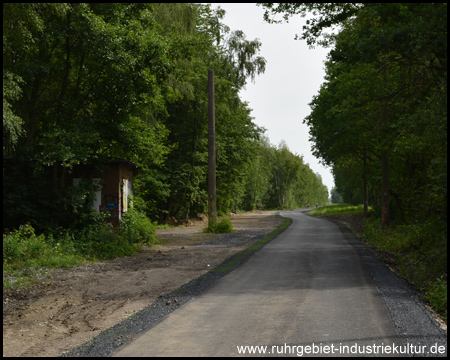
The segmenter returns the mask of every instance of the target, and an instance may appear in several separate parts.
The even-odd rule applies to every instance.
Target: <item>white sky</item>
[[[314,172],[321,175],[323,183],[327,186],[329,192],[334,186],[334,181],[330,169],[319,164],[319,160],[312,155],[309,139],[309,127],[301,122],[310,112],[309,104],[313,96],[318,94],[320,86],[324,81],[324,61],[329,50],[319,47],[310,49],[304,40],[294,40],[295,34],[301,34],[302,29],[305,19],[298,16],[291,18],[289,23],[277,24],[269,24],[262,19],[265,9],[253,3],[214,3],[211,8],[215,9],[219,6],[227,12],[222,22],[230,27],[230,30],[243,30],[247,40],[259,39],[262,44],[259,55],[264,57],[267,61],[265,73],[256,77],[255,83],[249,82],[244,90],[240,94],[242,100],[249,103],[256,124],[267,129],[266,134],[273,145],[278,145],[281,140],[285,140],[291,152],[301,156]]]

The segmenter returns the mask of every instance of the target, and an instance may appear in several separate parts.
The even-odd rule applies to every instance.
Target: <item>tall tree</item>
[[[384,223],[387,224],[389,212],[388,197],[392,197],[395,212],[400,219],[413,214],[413,209],[428,201],[420,201],[418,194],[425,195],[431,188],[424,185],[425,181],[406,183],[405,179],[418,179],[431,170],[431,158],[424,149],[423,145],[428,144],[440,154],[438,158],[443,160],[446,143],[436,130],[446,128],[446,111],[440,106],[447,103],[441,96],[446,93],[446,4],[299,4],[262,4],[267,8],[266,17],[283,13],[286,20],[292,15],[313,13],[314,17],[306,23],[302,37],[312,45],[316,43],[323,45],[336,44],[330,52],[327,67],[327,81],[312,102],[312,114],[305,120],[312,126],[311,133],[316,151],[328,164],[341,165],[358,157],[366,170],[361,172],[364,194],[371,183],[377,183],[381,190]],[[332,34],[324,35],[325,31],[333,25],[340,25],[339,31]],[[440,163],[440,173],[444,175],[445,163],[438,159],[434,164]],[[421,169],[413,178],[406,176],[417,171]],[[423,108],[428,108],[429,116],[424,115]],[[437,184],[438,177],[433,177],[433,183]],[[436,141],[432,144],[427,141],[432,138]],[[424,128],[425,123],[434,125]],[[410,139],[415,139],[413,146]],[[378,168],[380,173],[373,172]],[[380,165],[376,165],[377,158]]]
[[[207,79],[208,69],[213,68],[215,72],[216,98],[216,134],[218,189],[218,203],[227,211],[233,202],[235,208],[243,196],[243,180],[252,140],[259,136],[260,130],[252,121],[248,107],[240,100],[238,92],[245,84],[247,78],[254,79],[256,75],[264,71],[265,60],[258,55],[261,44],[258,40],[248,41],[242,31],[231,32],[221,21],[225,12],[220,9],[213,11],[209,5],[183,4],[185,5],[157,5],[156,19],[161,22],[161,28],[169,44],[171,60],[174,65],[168,76],[168,91],[167,104],[168,116],[164,122],[170,133],[166,145],[172,147],[162,172],[169,183],[169,196],[159,197],[160,211],[159,219],[175,217],[188,217],[190,212],[196,213],[203,211],[206,204],[206,180],[205,171],[207,148]],[[194,24],[174,27],[171,23],[184,24],[187,19]]]
[[[118,157],[133,161],[138,164],[161,162],[165,151],[162,142],[165,132],[155,119],[154,114],[165,112],[161,86],[169,65],[165,54],[166,48],[155,30],[155,23],[151,16],[153,6],[142,4],[61,4],[57,5],[35,4],[4,4],[4,39],[3,70],[9,80],[8,87],[19,86],[21,96],[6,97],[17,125],[20,117],[23,136],[15,140],[11,129],[19,129],[9,125],[10,140],[14,140],[16,147],[6,155],[14,159],[16,166],[26,166],[35,181],[43,184],[48,176],[52,181],[30,201],[25,198],[21,199],[35,216],[44,217],[51,213],[50,225],[56,227],[62,209],[67,202],[63,195],[64,174],[76,164],[98,164],[111,157]],[[17,207],[18,184],[31,187],[22,180],[7,176],[6,203],[11,217],[24,215],[22,210]],[[23,30],[23,39],[16,42],[18,27]]]

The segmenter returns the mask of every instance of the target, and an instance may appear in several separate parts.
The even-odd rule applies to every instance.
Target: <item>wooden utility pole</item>
[[[216,163],[215,140],[215,102],[214,79],[214,70],[210,69],[208,72],[208,224],[211,229],[217,222],[216,190]]]

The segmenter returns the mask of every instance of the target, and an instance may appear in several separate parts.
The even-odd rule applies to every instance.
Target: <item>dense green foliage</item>
[[[18,229],[3,235],[3,270],[4,274],[13,276],[14,281],[21,281],[27,283],[37,271],[53,268],[69,268],[87,261],[110,259],[115,257],[132,255],[144,245],[150,245],[156,243],[155,225],[143,214],[133,210],[126,213],[118,229],[114,229],[107,221],[108,214],[100,214],[95,211],[91,213],[89,225],[85,223],[83,227],[66,230],[58,230],[53,233],[36,235],[35,229],[29,224],[23,225]],[[7,279],[3,286],[16,286]]]
[[[248,40],[242,30],[231,31],[222,21],[224,10],[212,10],[209,5],[181,3],[69,3],[4,3],[3,12],[3,227],[8,230],[6,253],[9,264],[21,262],[14,254],[14,241],[25,254],[30,246],[13,230],[30,223],[37,236],[30,234],[31,248],[47,245],[41,252],[53,253],[55,244],[66,244],[78,257],[101,258],[130,254],[139,244],[154,242],[155,224],[174,218],[181,220],[205,212],[207,205],[207,145],[208,69],[214,69],[215,79],[217,181],[217,205],[221,213],[258,208],[291,208],[317,202],[326,202],[327,192],[320,179],[299,156],[291,153],[284,143],[275,148],[263,137],[264,131],[252,121],[251,108],[239,98],[239,90],[265,70],[266,60],[258,55],[262,44],[259,40]],[[90,180],[75,188],[65,183],[77,164],[86,165],[101,171],[110,159],[123,159],[136,165],[133,193],[134,210],[124,213],[119,229],[111,229],[103,215],[91,210],[96,188]]]
[[[283,14],[286,19],[291,15],[311,13],[316,16],[305,24],[302,38],[313,44],[334,44],[326,63],[326,81],[311,102],[311,114],[303,121],[309,125],[314,154],[322,159],[325,164],[332,166],[337,190],[345,202],[356,204],[363,202],[365,186],[370,204],[379,205],[383,195],[390,199],[390,214],[393,221],[406,222],[436,216],[446,222],[447,192],[447,31],[447,4],[314,4],[296,3],[292,4],[262,4],[267,7],[266,19],[271,14]],[[324,31],[334,25],[340,25],[338,33],[324,35]],[[382,194],[382,181],[387,185],[387,194]],[[383,171],[383,160],[386,167]]]
[[[73,243],[70,239],[64,239],[60,238],[61,242],[55,242],[54,238],[46,239],[44,234],[37,236],[33,228],[29,225],[25,225],[9,234],[3,234],[3,264],[9,265],[9,269],[14,269],[25,266],[28,267],[32,266],[39,267],[59,267],[68,266],[79,263],[81,258],[77,256]]]
[[[248,176],[246,180],[246,193],[243,201],[245,209],[261,209],[265,208],[278,209],[292,209],[318,203],[322,205],[326,204],[328,197],[328,190],[322,183],[321,176],[315,173],[310,169],[309,165],[304,163],[302,156],[292,153],[289,149],[286,143],[282,141],[277,147],[270,145],[266,139],[264,139],[258,143],[258,151],[248,169]]]
[[[430,284],[428,291],[426,295],[426,298],[430,303],[434,309],[436,309],[437,313],[442,314],[444,321],[447,322],[447,283],[446,279],[442,276],[441,278],[436,279],[436,281]]]
[[[366,203],[373,207],[375,216],[367,222],[365,236],[370,243],[389,253],[399,265],[400,272],[420,288],[429,290],[429,298],[443,298],[447,275],[447,3],[367,3],[363,4],[319,3],[312,4],[302,3],[277,4],[265,3],[267,20],[281,13],[285,21],[291,16],[312,14],[313,18],[306,22],[301,38],[307,40],[308,44],[332,45],[326,64],[326,80],[310,104],[312,113],[303,120],[309,125],[314,154],[326,164],[332,166],[337,192],[344,202],[355,204]],[[336,32],[326,33],[331,27]]]
[[[121,221],[120,228],[120,233],[122,236],[122,238],[130,244],[135,244],[141,242],[145,244],[151,244],[155,242],[156,237],[155,233],[156,227],[144,214],[134,209],[131,209],[125,213]]]
[[[35,221],[39,229],[71,225],[73,218],[69,189],[64,188],[64,178],[75,164],[99,165],[111,158],[122,158],[133,161],[138,165],[161,163],[167,151],[161,141],[168,135],[163,125],[154,120],[155,114],[164,114],[165,110],[162,84],[170,68],[166,45],[158,34],[158,26],[153,18],[151,7],[143,4],[17,4],[7,3],[3,5],[4,31],[3,54],[4,101],[11,111],[4,118],[4,143],[3,154],[9,161],[4,171],[4,225],[14,227],[25,221]]]

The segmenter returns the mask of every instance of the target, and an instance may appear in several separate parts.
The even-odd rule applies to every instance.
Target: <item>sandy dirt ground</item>
[[[29,288],[3,292],[3,356],[58,356],[85,342],[151,304],[159,297],[175,289],[212,269],[234,254],[243,250],[246,246],[231,246],[227,247],[202,244],[213,239],[219,235],[200,233],[206,226],[206,220],[191,220],[189,226],[158,230],[157,235],[162,242],[132,257],[125,257],[103,262],[81,266],[68,270],[49,270],[40,282]],[[235,230],[244,234],[254,232],[269,233],[283,223],[282,219],[276,217],[274,211],[257,211],[250,213],[234,215],[232,221]]]
[[[125,257],[77,267],[69,270],[49,270],[37,284],[29,288],[3,291],[3,356],[13,357],[18,356],[58,356],[84,343],[151,304],[161,296],[174,290],[221,264],[224,260],[248,246],[220,245],[207,244],[220,235],[200,233],[206,226],[206,220],[190,220],[189,225],[156,231],[160,243],[132,257]],[[244,237],[254,234],[267,234],[282,224],[282,219],[276,217],[274,211],[257,211],[251,213],[232,215],[233,228]],[[344,224],[360,237],[363,227],[363,215],[322,216]]]

